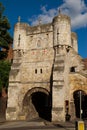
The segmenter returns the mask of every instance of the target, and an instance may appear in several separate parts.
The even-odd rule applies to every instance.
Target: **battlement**
[[[20,22],[17,22],[14,27],[15,30],[20,29],[24,29],[25,31],[28,27],[29,29],[29,24]]]
[[[70,25],[71,22],[70,17],[66,15],[62,14],[59,14],[59,15],[53,18],[53,24],[55,22],[66,21],[66,19],[69,23]]]
[[[71,34],[71,21],[69,16],[65,15],[60,13],[58,16],[54,17],[52,22],[50,23],[44,24],[38,23],[38,25],[34,26],[30,26],[30,25],[26,23],[20,22],[20,19],[15,26],[14,31],[14,48],[15,46],[14,50],[17,49],[25,49],[25,51],[28,50],[33,49],[37,49],[37,46],[41,46],[40,47],[39,49],[44,48],[53,47],[53,48],[57,46],[62,45],[62,46],[64,45],[72,47],[77,51],[78,50],[77,43],[77,38],[76,33],[72,32]]]
[[[43,24],[35,26],[34,26],[27,28],[27,33],[28,35],[32,34],[45,33],[53,31],[52,24],[50,23],[46,24],[41,25]]]

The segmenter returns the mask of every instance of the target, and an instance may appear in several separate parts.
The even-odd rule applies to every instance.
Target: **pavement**
[[[5,128],[12,128],[25,127],[29,127],[36,126],[34,127],[40,126],[44,126],[44,123],[42,122],[35,122],[31,121],[33,122],[21,121],[5,121],[7,122],[0,123],[0,129]]]
[[[0,120],[0,129],[11,129],[16,128],[14,129],[23,127],[24,129],[24,127],[27,128],[27,127],[32,128],[42,128],[40,129],[47,128],[53,128],[57,129],[55,128],[66,129],[75,130],[76,124],[75,126],[75,121],[70,122],[72,121],[67,122],[69,121],[65,122],[50,122],[45,120],[39,119],[40,120],[36,119],[35,120],[27,121],[12,121]],[[85,125],[87,129],[87,121],[85,121]]]

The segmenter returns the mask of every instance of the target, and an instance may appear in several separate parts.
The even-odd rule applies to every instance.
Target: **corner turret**
[[[16,52],[16,51],[20,51],[21,54],[21,50],[23,52],[25,52],[25,51],[27,48],[27,40],[26,31],[29,26],[29,25],[25,23],[21,23],[19,19],[18,21],[14,28],[14,37],[13,46],[14,44],[13,48],[14,52],[14,57]]]
[[[54,17],[53,22],[53,45],[55,49],[57,46],[57,54],[59,49],[58,48],[62,47],[63,48],[64,46],[65,50],[64,50],[65,52],[66,48],[71,46],[71,24],[70,17],[69,17],[66,15],[60,13],[58,16]],[[62,52],[63,54],[63,51]]]

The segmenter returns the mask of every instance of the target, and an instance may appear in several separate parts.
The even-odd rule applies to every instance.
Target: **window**
[[[20,39],[20,35],[19,33],[18,41],[18,45],[19,47],[20,43],[21,37]]]
[[[18,40],[20,41],[20,33],[19,36]]]
[[[35,74],[37,74],[37,69],[35,69]]]
[[[48,38],[49,36],[48,32],[47,34],[46,34]]]
[[[57,35],[59,35],[59,28],[57,31]]]
[[[35,69],[35,74],[37,74],[37,69]],[[42,69],[40,69],[40,73],[42,74]]]
[[[71,67],[70,70],[70,72],[75,72],[75,67]]]
[[[40,69],[40,73],[42,73],[42,69]]]
[[[34,36],[30,36],[32,40],[33,37]]]
[[[70,50],[70,47],[69,46],[66,48],[67,54]]]

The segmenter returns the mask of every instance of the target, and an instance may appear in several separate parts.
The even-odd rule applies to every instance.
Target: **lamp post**
[[[82,118],[82,92],[80,90],[80,121]]]

